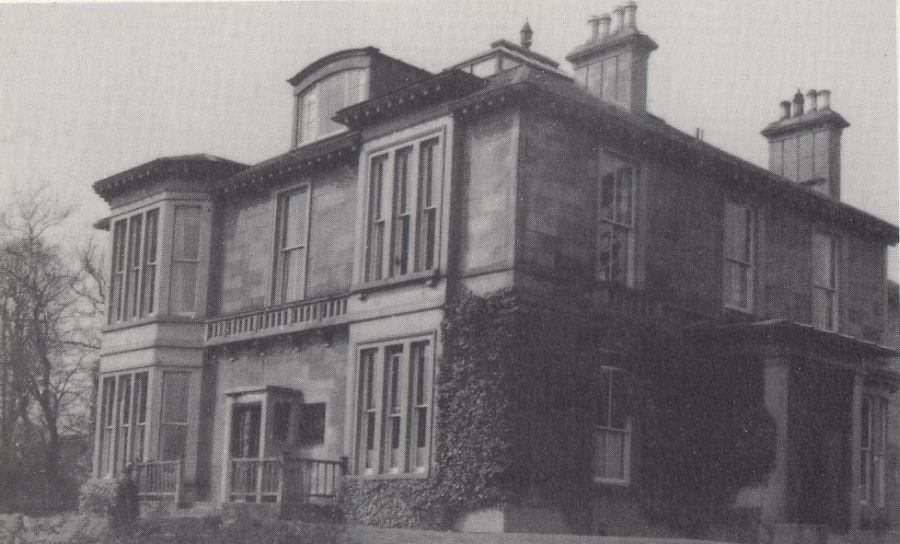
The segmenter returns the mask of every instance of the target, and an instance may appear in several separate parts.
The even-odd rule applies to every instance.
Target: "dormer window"
[[[298,147],[344,131],[347,128],[331,119],[339,110],[367,99],[368,95],[368,69],[348,69],[327,76],[319,80],[298,95],[297,110],[296,139]]]

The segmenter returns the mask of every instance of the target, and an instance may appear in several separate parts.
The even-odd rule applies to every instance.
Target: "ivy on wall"
[[[480,508],[508,504],[550,505],[565,512],[573,530],[590,532],[592,499],[603,493],[622,495],[640,505],[648,518],[684,534],[699,534],[704,526],[721,518],[737,489],[762,482],[771,466],[774,437],[773,425],[763,405],[761,366],[750,361],[721,360],[710,356],[710,348],[686,342],[679,331],[630,326],[617,322],[597,322],[528,304],[512,290],[483,298],[464,293],[448,305],[442,326],[443,356],[437,363],[433,455],[429,478],[388,480],[350,479],[346,486],[344,510],[350,521],[378,526],[447,529],[459,514]],[[593,417],[596,412],[597,368],[614,352],[629,354],[624,364],[630,376],[629,401],[639,445],[632,482],[627,490],[596,488],[591,483]]]

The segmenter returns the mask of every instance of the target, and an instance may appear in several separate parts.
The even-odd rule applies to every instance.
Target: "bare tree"
[[[98,331],[99,315],[102,310],[102,277],[96,249],[92,244],[79,253],[67,251],[53,240],[60,234],[69,216],[69,210],[51,197],[46,190],[39,189],[20,196],[0,219],[0,332],[4,373],[11,378],[6,380],[7,392],[19,402],[9,414],[27,436],[38,436],[43,446],[42,472],[46,482],[51,486],[59,481],[60,435],[74,430],[87,431],[84,426],[90,419],[92,396],[92,370],[96,365],[99,346]]]

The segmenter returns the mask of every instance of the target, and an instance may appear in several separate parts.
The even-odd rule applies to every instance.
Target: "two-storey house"
[[[811,525],[837,532],[864,530],[885,510],[888,400],[898,381],[888,362],[897,353],[885,346],[886,248],[898,242],[898,228],[840,201],[840,138],[849,123],[831,108],[828,90],[796,95],[763,133],[770,143],[770,168],[760,168],[675,129],[646,110],[648,61],[657,44],[637,28],[634,3],[590,20],[590,38],[567,55],[573,73],[532,49],[532,29],[523,27],[520,44],[499,39],[483,53],[434,75],[370,48],[341,51],[317,60],[288,80],[295,96],[293,145],[286,153],[252,166],[204,155],[161,158],[96,182],[95,189],[110,205],[110,294],[100,373],[94,461],[95,476],[117,475],[134,462],[144,494],[179,492],[189,502],[307,504],[338,494],[344,515],[353,522],[472,530],[660,534],[769,531],[785,539]],[[681,515],[692,508],[703,513],[699,522]]]

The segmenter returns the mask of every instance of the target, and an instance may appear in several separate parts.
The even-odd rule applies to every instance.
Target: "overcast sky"
[[[557,60],[570,71],[563,57],[587,38],[587,17],[612,10],[618,2],[605,0],[581,1],[511,0],[503,2],[344,2],[32,5],[0,4],[0,198],[7,198],[15,189],[45,182],[79,209],[72,236],[88,233],[90,224],[107,214],[108,209],[89,187],[94,181],[160,156],[204,152],[251,164],[289,149],[293,94],[285,80],[320,56],[345,48],[374,45],[385,53],[436,72],[482,50],[499,37],[514,40],[527,18],[535,32],[533,49]],[[762,166],[767,165],[767,144],[758,131],[777,117],[777,105],[799,89],[831,89],[832,107],[852,124],[843,134],[843,201],[898,224],[897,64],[895,0],[799,0],[791,3],[780,0],[639,0],[637,25],[660,45],[650,60],[648,109],[690,135],[698,126],[704,130],[706,141]],[[893,251],[891,276],[897,279],[897,251]]]

